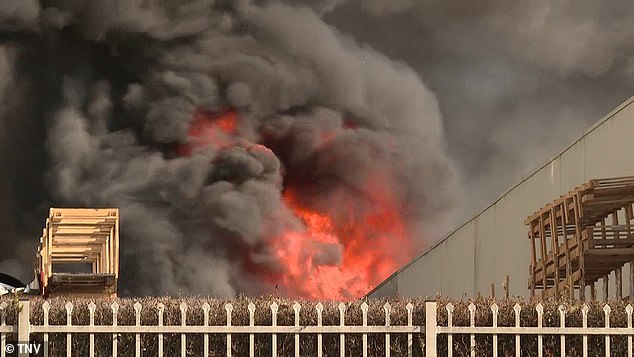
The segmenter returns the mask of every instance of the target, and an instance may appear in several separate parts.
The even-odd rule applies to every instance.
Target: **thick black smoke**
[[[319,15],[336,8],[337,0],[317,9],[287,3],[236,1],[13,1],[0,3],[0,153],[3,165],[0,174],[0,269],[27,278],[47,206],[113,206],[122,209],[122,279],[120,288],[124,294],[158,294],[201,293],[227,296],[242,292],[253,294],[273,291],[275,281],[262,278],[284,274],[285,269],[271,249],[269,240],[287,230],[301,229],[301,224],[281,199],[284,186],[292,184],[307,205],[337,214],[338,207],[323,207],[333,191],[342,191],[361,206],[372,207],[373,192],[367,192],[366,179],[378,171],[391,179],[397,206],[412,235],[422,238],[429,232],[437,232],[450,217],[459,192],[453,165],[448,158],[437,101],[411,68],[362,46],[325,23]],[[188,133],[195,112],[220,113],[232,107],[238,114],[237,132],[230,136],[232,146],[211,146],[194,151],[192,155],[181,155],[178,148],[192,143]],[[340,263],[340,250],[324,246],[320,253],[334,256],[321,259],[326,265]]]

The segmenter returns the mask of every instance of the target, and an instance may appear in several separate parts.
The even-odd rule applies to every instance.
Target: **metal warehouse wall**
[[[398,271],[367,295],[371,297],[409,297],[430,296],[438,293],[452,297],[473,296],[478,292],[489,296],[492,282],[496,284],[496,294],[501,295],[505,276],[510,274],[510,295],[529,296],[527,284],[530,255],[530,245],[524,219],[542,206],[590,179],[634,175],[634,97],[632,97],[589,129],[582,137],[550,161],[513,187],[490,206],[447,236],[433,247]],[[629,294],[629,265],[625,265],[623,277],[623,294]],[[614,272],[610,277],[610,295],[614,294]],[[597,286],[599,293],[601,288],[600,282]]]

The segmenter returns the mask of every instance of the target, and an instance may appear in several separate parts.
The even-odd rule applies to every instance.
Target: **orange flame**
[[[287,270],[281,278],[288,295],[306,298],[323,299],[348,299],[361,297],[393,272],[410,257],[410,244],[404,223],[391,195],[387,191],[371,193],[373,202],[367,207],[359,207],[360,201],[351,201],[344,195],[334,199],[344,206],[347,215],[340,215],[336,217],[300,206],[295,192],[286,189],[283,200],[302,221],[305,229],[300,232],[290,230],[275,241],[275,251]],[[333,249],[338,250],[339,256],[338,261],[324,261],[318,258],[326,254],[336,254]]]
[[[193,115],[193,119],[190,124],[187,135],[188,141],[177,148],[177,153],[182,156],[190,156],[196,149],[211,145],[218,147],[225,147],[230,146],[233,142],[233,137],[237,130],[238,119],[237,114],[234,110],[227,110],[218,115],[204,110],[196,110]]]
[[[343,189],[320,198],[320,204],[327,203],[325,207],[314,207],[314,202],[304,199],[301,187],[284,187],[283,202],[302,223],[302,229],[290,228],[270,240],[272,250],[281,264],[281,269],[273,273],[264,268],[252,267],[247,270],[281,286],[283,295],[316,299],[349,299],[358,298],[369,291],[412,257],[411,241],[393,187],[395,180],[385,172],[372,172],[354,194]],[[237,138],[238,116],[233,109],[217,114],[197,109],[188,131],[188,140],[177,148],[177,154],[189,156],[196,150],[208,146],[221,149],[237,145],[246,145],[253,150],[270,150],[264,146]],[[321,145],[325,145],[336,139],[336,131],[322,132]],[[350,122],[343,125],[343,130],[355,130],[358,124]]]

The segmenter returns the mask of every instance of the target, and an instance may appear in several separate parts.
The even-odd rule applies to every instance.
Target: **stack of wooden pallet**
[[[38,270],[43,296],[64,295],[78,295],[82,296],[101,295],[116,296],[119,267],[119,216],[118,209],[81,209],[51,208],[40,242],[37,255]],[[89,271],[84,271],[87,266]]]
[[[596,293],[594,283],[603,278],[604,297],[607,297],[608,277],[614,270],[616,279],[616,296],[622,296],[622,267],[629,262],[634,262],[634,226],[633,217],[634,191],[634,177],[615,178],[591,180],[545,206],[527,218],[525,224],[529,226],[528,236],[532,244],[532,257],[528,284],[534,297],[536,289],[542,289],[542,297],[559,296],[565,294],[574,297],[574,289],[579,289],[579,297],[584,300],[586,287],[590,285],[590,292],[594,300]],[[634,282],[630,282],[630,295],[634,298]],[[632,272],[629,276],[634,277],[634,264],[630,264]]]

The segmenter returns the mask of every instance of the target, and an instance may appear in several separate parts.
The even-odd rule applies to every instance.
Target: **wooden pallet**
[[[118,209],[83,209],[51,208],[40,242],[37,255],[38,269],[43,295],[103,295],[116,296],[119,267],[119,216]],[[54,272],[54,265],[90,265],[92,273],[64,273]]]
[[[53,273],[49,280],[48,289],[48,297],[67,295],[80,296],[95,296],[112,295],[116,293],[116,278],[114,274],[70,273]]]
[[[526,219],[525,223],[528,227],[528,237],[531,241],[532,252],[528,283],[532,296],[536,296],[536,290],[541,290],[541,297],[557,297],[566,294],[573,298],[576,288],[579,292],[579,298],[584,299],[586,286],[590,284],[592,298],[596,297],[594,283],[604,278],[604,294],[607,298],[607,280],[610,273],[615,270],[617,295],[622,297],[622,267],[629,262],[634,262],[634,224],[633,219],[634,189],[634,176],[591,180],[541,208]],[[630,296],[634,297],[634,281],[630,281]],[[631,280],[634,279],[634,264],[630,264],[632,268]]]

